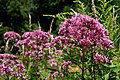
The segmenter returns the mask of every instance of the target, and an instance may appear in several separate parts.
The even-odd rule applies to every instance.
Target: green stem
[[[82,63],[82,80],[85,80],[84,75],[84,69],[85,71],[84,66],[84,52],[82,50],[83,55],[82,56],[82,61],[81,59]]]
[[[28,66],[27,74],[29,74],[29,72],[31,68],[32,65],[29,61]]]
[[[95,74],[95,68],[93,60],[95,59],[93,58],[94,54],[93,51],[91,54],[91,67],[92,65],[91,69],[92,67],[91,71],[92,69],[91,74],[92,79],[96,80],[96,75],[95,77],[96,72]]]

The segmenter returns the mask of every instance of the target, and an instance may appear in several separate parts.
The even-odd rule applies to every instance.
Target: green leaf
[[[110,68],[117,67],[119,65],[110,65],[104,64],[104,66]]]
[[[116,65],[110,65],[109,67],[111,68],[116,67],[118,66]]]
[[[108,72],[105,76],[105,80],[108,80],[109,78],[109,74]]]
[[[120,80],[119,76],[116,76],[116,79],[119,80]]]
[[[119,72],[120,70],[119,68],[116,68],[112,70],[115,72]]]

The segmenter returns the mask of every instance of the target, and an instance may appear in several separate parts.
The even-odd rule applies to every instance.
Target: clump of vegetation
[[[82,79],[83,80],[95,79],[96,80],[100,79],[109,80],[109,79],[114,80],[112,79],[119,80],[120,78],[120,63],[119,65],[120,59],[120,34],[119,36],[120,29],[118,20],[119,16],[117,15],[117,11],[119,11],[119,7],[114,5],[110,5],[114,2],[111,1],[103,0],[93,1],[88,0],[88,1],[89,2],[76,0],[77,1],[74,1],[76,7],[71,7],[70,11],[62,13],[62,12],[55,15],[45,15],[43,16],[48,16],[53,18],[56,19],[56,24],[60,26],[56,28],[56,32],[52,31],[54,19],[51,23],[49,32],[45,32],[41,30],[41,27],[39,22],[38,24],[39,28],[40,29],[36,28],[38,30],[33,30],[32,27],[31,18],[29,20],[28,31],[22,32],[23,34],[22,35],[17,33],[13,31],[6,31],[4,34],[4,43],[6,43],[2,45],[0,49],[1,54],[0,55],[0,79],[6,79],[10,80],[17,79],[17,80],[21,79],[25,80],[27,79],[31,79],[38,80],[36,79],[53,80],[62,80],[73,79],[78,80]],[[29,7],[27,11],[27,13],[31,12],[32,9],[38,9],[34,6],[34,8],[33,7]],[[11,9],[8,5],[9,11],[15,9]],[[59,4],[56,2],[56,4],[52,4],[50,5],[54,5]],[[58,35],[54,34],[54,33],[58,32]],[[33,4],[32,2],[30,6],[34,5]],[[32,16],[29,14],[30,17],[31,17]],[[30,1],[33,2],[32,0]]]

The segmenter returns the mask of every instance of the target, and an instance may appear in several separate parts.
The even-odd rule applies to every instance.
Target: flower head
[[[4,76],[5,75],[7,74],[11,76],[16,76],[18,78],[24,79],[25,77],[26,70],[21,60],[18,60],[18,57],[14,55],[10,54],[0,54],[0,74]]]
[[[85,51],[89,51],[90,48],[98,49],[99,48],[104,49],[113,48],[113,42],[109,39],[108,32],[100,22],[96,19],[94,19],[86,15],[77,14],[77,15],[71,18],[72,19],[68,19],[64,22],[62,23],[64,24],[61,24],[59,32],[59,35],[62,36],[69,38],[69,39],[74,41],[72,42],[76,44],[76,45],[80,45],[83,50]]]
[[[32,35],[32,39],[33,39],[40,43],[47,43],[48,41],[51,37],[51,35],[49,33],[41,31],[42,30],[35,30]]]
[[[108,56],[104,56],[100,54],[96,53],[94,57],[94,61],[99,64],[102,63],[110,63],[111,65],[111,61],[110,61]]]
[[[22,36],[23,39],[28,39],[32,37],[33,32],[25,32]]]
[[[13,40],[18,41],[19,40],[21,36],[17,33],[13,31],[8,32],[4,33],[4,38],[5,42],[7,40]]]

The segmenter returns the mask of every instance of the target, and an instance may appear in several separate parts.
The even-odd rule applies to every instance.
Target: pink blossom
[[[51,37],[50,33],[44,32],[40,30],[35,30],[32,35],[32,38],[38,42],[39,43],[44,43],[48,42],[48,41]]]
[[[65,62],[67,61],[64,61],[61,67],[63,69],[68,69],[71,62],[69,61]]]
[[[18,60],[18,57],[14,55],[10,54],[0,54],[0,74],[4,76],[4,75],[8,74],[6,75],[12,76],[16,76],[18,78],[24,79],[26,71],[26,70],[22,62],[23,61]]]
[[[52,75],[55,79],[57,77],[59,72],[57,71],[55,71]]]
[[[113,48],[114,46],[113,47],[113,43],[109,38],[108,34],[108,30],[106,30],[102,24],[96,19],[94,19],[86,15],[77,14],[77,15],[71,18],[64,21],[63,24],[61,24],[59,32],[59,36],[66,37],[68,39],[69,43],[66,43],[69,45],[70,44],[70,40],[72,40],[72,44],[75,44],[81,46],[82,50],[85,51],[89,51],[91,47],[93,49],[97,49],[99,48],[104,49]],[[63,44],[60,44],[59,40],[56,40],[59,45],[61,46]]]
[[[108,56],[104,56],[100,54],[96,53],[94,57],[94,61],[98,63],[98,64],[103,63],[110,63],[111,65],[111,61],[110,61]]]
[[[33,32],[25,32],[22,36],[23,39],[28,39],[32,38],[32,36]]]
[[[9,40],[12,41],[10,40],[17,41],[19,40],[21,36],[17,33],[13,31],[8,32],[4,33],[4,40],[7,41],[5,40]]]
[[[56,67],[57,65],[57,60],[55,59],[50,59],[48,62],[51,64],[49,65]]]

